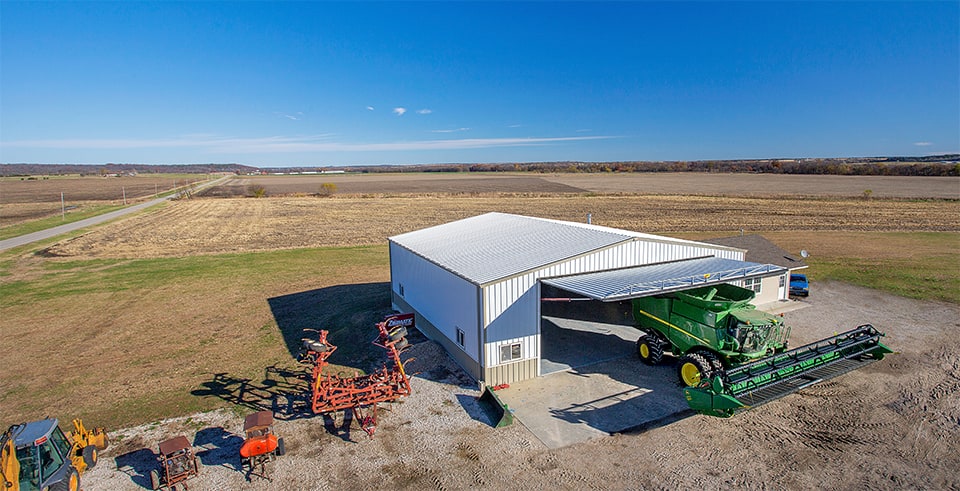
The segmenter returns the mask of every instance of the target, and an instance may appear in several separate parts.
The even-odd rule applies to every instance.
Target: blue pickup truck
[[[791,274],[790,279],[790,285],[789,292],[790,296],[798,296],[805,297],[809,295],[809,288],[808,281],[805,274]]]

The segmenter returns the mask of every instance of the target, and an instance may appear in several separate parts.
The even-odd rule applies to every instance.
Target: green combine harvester
[[[699,413],[722,417],[732,416],[736,411],[768,402],[819,382],[853,370],[893,352],[878,341],[884,334],[867,325],[794,349],[788,349],[789,328],[783,324],[782,318],[759,311],[750,303],[754,297],[754,291],[728,284],[716,285],[633,300],[633,316],[638,328],[646,334],[637,341],[638,356],[647,364],[658,365],[667,350],[679,357],[678,374],[685,387],[684,393],[690,407]]]

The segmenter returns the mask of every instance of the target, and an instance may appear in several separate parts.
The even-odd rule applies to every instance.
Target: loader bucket
[[[849,331],[804,346],[733,368],[706,380],[696,387],[689,387],[683,390],[690,407],[699,413],[722,417],[732,416],[736,411],[769,402],[809,386],[859,368],[882,358],[885,354],[894,352],[878,341],[884,334],[876,330],[872,325],[866,324]]]

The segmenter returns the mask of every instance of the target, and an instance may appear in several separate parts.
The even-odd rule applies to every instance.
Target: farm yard
[[[960,346],[955,335],[960,327],[960,184],[956,178],[845,178],[829,176],[710,175],[392,175],[242,176],[207,192],[57,240],[9,251],[0,256],[1,348],[7,361],[0,369],[0,419],[7,423],[49,415],[107,426],[117,436],[98,467],[84,476],[87,489],[144,489],[152,450],[161,439],[183,433],[204,450],[200,489],[541,488],[566,489],[732,487],[960,488]],[[861,370],[726,420],[695,416],[643,432],[623,434],[549,451],[520,424],[494,430],[475,403],[476,387],[435,344],[421,339],[411,348],[414,394],[381,415],[381,425],[374,440],[323,418],[281,413],[277,431],[288,440],[288,454],[276,463],[274,482],[245,481],[234,460],[237,440],[209,435],[240,432],[243,416],[304,389],[293,353],[303,327],[327,328],[342,347],[330,361],[344,373],[373,369],[381,359],[367,346],[374,321],[390,310],[386,237],[490,211],[526,214],[595,224],[694,239],[759,232],[789,251],[808,250],[814,289],[807,308],[786,315],[804,340],[867,321],[888,333],[885,342],[900,352]],[[1,182],[3,214],[27,203],[8,200],[18,182]],[[252,186],[264,188],[264,199],[246,197]],[[335,183],[335,191],[323,197],[322,184]]]

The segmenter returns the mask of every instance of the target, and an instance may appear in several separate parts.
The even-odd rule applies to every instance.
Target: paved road
[[[171,195],[163,198],[158,198],[122,209],[44,230],[7,239],[0,241],[0,251],[51,238],[61,234],[104,222],[159,204],[176,196]],[[223,177],[216,180],[199,185],[194,190],[199,191],[207,187],[218,184],[229,177]]]

